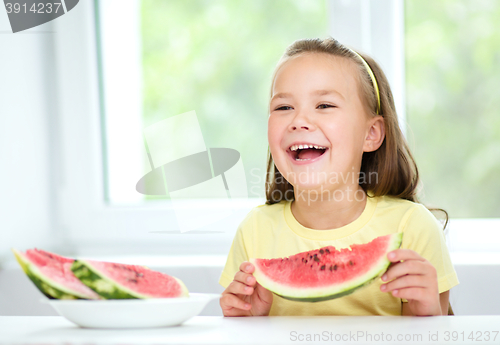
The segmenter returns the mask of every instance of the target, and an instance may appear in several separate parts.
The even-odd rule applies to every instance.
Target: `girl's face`
[[[378,148],[373,146],[373,137],[378,135],[374,132],[373,123],[382,121],[382,128],[375,126],[375,131],[379,128],[383,137],[383,121],[380,116],[374,117],[368,115],[360,97],[356,78],[356,66],[349,60],[320,53],[306,53],[292,58],[281,66],[275,78],[270,106],[270,115],[268,123],[268,139],[273,160],[281,173],[296,189],[325,191],[337,189],[342,185],[351,185],[357,189],[358,179],[363,151],[372,151]]]

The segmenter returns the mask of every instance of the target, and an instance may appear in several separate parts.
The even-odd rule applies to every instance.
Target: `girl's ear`
[[[369,126],[366,135],[365,142],[363,148],[363,152],[369,152],[376,151],[382,144],[385,137],[385,127],[384,118],[381,116],[377,116],[373,118],[368,122]]]

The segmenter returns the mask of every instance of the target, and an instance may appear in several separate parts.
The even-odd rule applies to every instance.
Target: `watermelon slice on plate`
[[[76,277],[71,270],[71,266],[75,260],[61,256],[42,250],[34,248],[23,252],[13,249],[12,250],[18,262],[25,273],[43,294],[52,299],[100,299],[100,296],[85,285]]]
[[[71,269],[79,280],[102,297],[106,299],[139,299],[162,298],[189,297],[189,293],[186,287],[181,280],[163,273],[151,270],[143,266],[88,260],[76,260],[72,265]]]
[[[399,248],[402,242],[402,232],[378,237],[368,243],[352,245],[348,248],[337,250],[333,246],[329,246],[314,250],[296,254],[286,258],[264,259],[249,259],[255,267],[254,275],[259,284],[285,299],[308,302],[315,302],[333,299],[348,295],[363,287],[368,285],[381,276],[387,269],[391,262],[387,258],[388,252]]]

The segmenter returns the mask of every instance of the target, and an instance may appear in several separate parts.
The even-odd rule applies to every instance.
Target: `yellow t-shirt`
[[[316,230],[305,227],[296,220],[291,211],[291,202],[284,201],[271,205],[261,205],[254,208],[240,224],[232,244],[225,267],[218,282],[225,288],[231,283],[242,262],[254,258],[275,258],[284,257],[330,245],[338,249],[347,247],[355,243],[366,243],[377,237],[398,232],[404,232],[401,248],[413,250],[429,261],[437,269],[439,292],[443,293],[459,283],[445,243],[442,226],[424,205],[397,198],[384,196],[367,198],[365,209],[357,219],[349,224],[340,228],[328,230]],[[380,292],[381,278],[367,287],[361,289],[350,295],[337,299],[313,303],[290,301],[274,295],[270,315],[401,315],[401,299],[395,297],[389,292]]]

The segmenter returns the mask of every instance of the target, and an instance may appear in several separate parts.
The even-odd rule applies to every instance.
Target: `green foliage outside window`
[[[407,120],[410,127],[408,134],[423,180],[423,201],[427,204],[445,208],[454,218],[491,217],[500,217],[500,35],[500,0],[443,0],[437,1],[405,0],[405,17]]]

